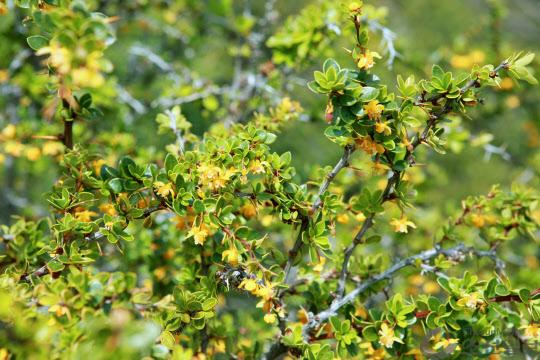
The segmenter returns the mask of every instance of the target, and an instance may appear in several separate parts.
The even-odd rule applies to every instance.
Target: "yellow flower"
[[[313,268],[313,271],[318,273],[322,272],[323,269],[326,262],[326,258],[325,257],[321,257],[320,256],[319,261]]]
[[[360,343],[360,348],[362,348],[367,359],[372,360],[384,360],[386,357],[386,352],[384,348],[374,349],[372,344],[370,342],[366,342],[361,344]]]
[[[363,107],[367,114],[370,120],[379,120],[381,117],[382,113],[385,107],[376,100],[372,100],[367,104],[363,106]]]
[[[258,287],[255,291],[255,295],[267,301],[271,300],[274,296],[275,292],[272,284],[266,284],[268,285],[263,285]]]
[[[155,277],[159,280],[163,280],[165,278],[166,274],[167,273],[165,268],[163,267],[159,267],[155,269],[153,273]]]
[[[61,74],[67,74],[71,68],[72,56],[69,50],[56,42],[51,42],[49,46],[40,48],[35,54],[39,56],[42,55],[49,54],[49,64],[57,70]]]
[[[25,151],[25,155],[29,161],[38,161],[41,156],[41,152],[39,148],[35,147],[31,146],[33,147],[27,147]]]
[[[0,84],[6,82],[9,78],[9,74],[7,70],[0,69]]]
[[[227,262],[233,266],[237,266],[239,261],[239,254],[236,248],[235,247],[231,247],[230,249],[223,251],[222,256],[222,260],[226,260]]]
[[[342,224],[347,224],[349,222],[349,218],[348,214],[344,213],[340,214],[336,217],[337,222],[341,223]]]
[[[396,337],[393,328],[388,327],[387,323],[382,323],[381,328],[378,332],[380,336],[379,341],[382,345],[388,348],[392,347],[394,342],[403,343],[403,342],[400,338]]]
[[[458,305],[472,309],[476,309],[477,306],[483,304],[484,302],[480,297],[480,293],[478,292],[472,292],[474,293],[469,293],[462,295],[462,296],[457,302]]]
[[[78,211],[75,213],[75,217],[78,221],[85,222],[90,222],[92,221],[91,217],[98,215],[98,214],[92,211],[86,210],[80,210],[82,211]]]
[[[453,55],[450,61],[451,65],[455,68],[467,69],[472,67],[473,65],[483,63],[485,59],[485,53],[479,50],[476,50],[466,55]]]
[[[255,206],[250,202],[247,203],[241,207],[240,211],[243,216],[247,219],[254,217],[257,213],[257,210]]]
[[[214,349],[214,353],[225,353],[226,351],[226,344],[224,340],[220,339],[219,340],[215,340],[215,343],[213,349]]]
[[[16,129],[15,125],[11,124],[8,124],[2,131],[2,136],[7,139],[12,139],[15,137],[16,133]]]
[[[265,173],[265,168],[266,167],[263,167],[268,165],[268,163],[264,161],[262,162],[259,160],[254,160],[250,165],[249,170],[255,174]]]
[[[197,227],[192,227],[188,233],[188,237],[193,237],[194,239],[195,244],[199,245],[203,245],[206,239],[209,235],[208,231],[205,229],[203,224],[202,224]]]
[[[392,219],[390,223],[394,228],[394,231],[397,232],[404,233],[408,233],[408,227],[415,228],[416,228],[416,226],[413,222],[409,221],[408,221],[407,217],[403,216],[402,218],[398,219]]]
[[[42,153],[45,155],[49,155],[53,156],[58,154],[62,152],[63,146],[60,142],[50,141],[44,143],[42,149]]]
[[[6,153],[15,157],[17,157],[21,156],[22,150],[23,152],[24,146],[20,143],[11,141],[6,144],[4,149]]]
[[[107,214],[113,216],[117,214],[116,210],[114,206],[115,205],[110,204],[106,203],[108,204],[102,204],[99,206],[99,210],[105,214]]]
[[[261,224],[266,227],[270,226],[273,222],[274,221],[274,217],[272,215],[268,214],[266,215],[264,215],[261,219]],[[540,216],[539,217],[540,219]]]
[[[353,13],[357,13],[361,12],[361,10],[363,5],[362,1],[358,2],[355,1],[350,4],[349,5],[349,11]]]
[[[482,228],[485,224],[485,217],[481,214],[479,214],[473,213],[470,218],[473,225],[478,228]]]
[[[172,187],[172,183],[168,183],[166,184],[160,181],[156,181],[153,185],[156,190],[157,194],[161,196],[162,197],[166,197],[170,195],[174,196],[176,194],[175,193]]]
[[[392,131],[391,129],[386,122],[377,122],[375,125],[375,131],[378,133],[384,133],[384,135],[390,135]]]
[[[423,291],[428,294],[436,294],[440,289],[437,282],[431,281],[425,281],[423,285]]]
[[[9,353],[7,349],[3,348],[1,348],[0,351],[0,360],[8,360],[9,358]],[[2,6],[5,6],[1,4],[0,5],[0,15],[2,15]]]
[[[436,350],[443,348],[445,349],[449,347],[450,345],[459,343],[458,339],[452,338],[446,339],[448,338],[442,338],[436,342],[433,346],[433,349]],[[455,351],[456,350],[460,347],[456,347]]]
[[[271,313],[264,315],[264,321],[269,324],[272,324],[276,322],[277,318],[277,316],[275,314]]]
[[[234,169],[225,170],[217,166],[209,165],[203,164],[205,165],[200,165],[198,169],[199,173],[199,181],[201,185],[206,186],[213,190],[217,190],[226,186],[227,183],[231,177],[235,173]]]
[[[414,360],[424,360],[425,358],[422,351],[418,348],[414,348],[405,353],[405,355],[412,355]]]
[[[499,85],[500,89],[503,90],[510,90],[513,88],[514,84],[513,80],[509,77],[505,77],[501,82]]]
[[[380,154],[384,153],[385,150],[383,146],[377,143],[368,135],[368,136],[361,137],[356,139],[356,143],[358,147],[370,155],[374,154],[376,152]]]
[[[357,62],[357,66],[361,69],[365,70],[369,69],[373,67],[375,63],[374,58],[376,58],[380,59],[381,57],[377,52],[373,52],[366,49],[365,53],[361,54]]]
[[[49,307],[48,311],[57,315],[55,316],[61,316],[68,313],[68,308],[65,306],[56,304]]]
[[[505,102],[508,108],[513,109],[514,109],[520,106],[521,105],[520,100],[517,96],[513,95],[507,98]]]
[[[358,222],[362,222],[366,220],[366,217],[363,212],[360,212],[355,215],[355,218]]]
[[[106,162],[104,159],[100,159],[92,162],[92,166],[96,175],[100,176],[101,172],[102,165],[106,164]]]
[[[253,292],[257,290],[258,286],[257,281],[256,283],[255,279],[250,278],[247,278],[243,279],[239,286],[239,288],[242,288],[246,290],[246,291]]]
[[[72,79],[74,84],[80,87],[89,87],[96,88],[102,86],[105,82],[103,75],[99,71],[92,69],[87,68],[89,67],[81,67],[74,69],[71,73]]]
[[[527,339],[535,339],[540,338],[540,327],[536,324],[532,323],[524,327],[523,326],[524,330],[525,328],[524,335]]]

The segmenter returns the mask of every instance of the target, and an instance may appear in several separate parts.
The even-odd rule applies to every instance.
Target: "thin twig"
[[[322,184],[320,186],[315,200],[310,210],[311,217],[318,211],[322,204],[322,196],[328,189],[331,183],[342,169],[348,166],[351,155],[356,149],[354,145],[346,145],[344,148],[344,152],[332,170],[326,177]],[[303,221],[298,233],[297,238],[292,248],[289,252],[289,256],[284,270],[285,274],[285,283],[288,284],[294,279],[289,279],[289,275],[292,268],[293,262],[294,262],[303,242],[302,235],[309,223],[309,218]]]
[[[424,251],[418,254],[409,257],[397,262],[385,271],[369,278],[358,284],[356,288],[343,297],[334,301],[327,310],[322,311],[316,315],[312,316],[308,323],[304,326],[303,332],[305,336],[313,329],[319,326],[320,324],[336,314],[339,309],[355,300],[360,295],[366,291],[372,286],[378,282],[392,278],[397,272],[406,267],[414,264],[418,262],[425,262],[434,258],[442,254],[449,259],[460,260],[465,256],[471,253],[478,254],[474,248],[466,247],[463,243],[452,248],[446,249],[438,247]]]

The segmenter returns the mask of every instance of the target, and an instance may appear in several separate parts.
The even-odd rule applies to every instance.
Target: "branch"
[[[341,157],[330,173],[326,177],[322,184],[320,185],[317,196],[310,210],[310,215],[313,216],[318,211],[322,204],[321,198],[337,175],[343,168],[348,166],[351,155],[357,148],[353,145],[349,144],[344,147],[344,151]],[[289,252],[289,256],[284,270],[285,274],[285,284],[289,283],[288,280],[289,274],[292,268],[292,265],[302,245],[302,235],[309,223],[309,218],[305,218],[302,222],[297,238],[292,248]]]
[[[523,301],[519,296],[519,295],[512,294],[510,295],[498,296],[487,299],[490,302],[514,302],[523,303]],[[430,310],[422,310],[415,313],[415,317],[418,319],[423,319],[427,317],[431,312]],[[530,296],[533,297],[539,294],[540,294],[540,288],[537,288],[530,293]]]
[[[46,275],[50,273],[48,266],[49,262],[53,261],[58,259],[58,254],[52,258],[44,265],[32,272],[27,274],[22,275],[20,279],[22,281],[26,281],[30,276],[41,277]],[[102,232],[98,231],[82,238],[84,242],[99,241],[106,237]],[[143,215],[137,218],[138,219],[146,218],[154,212],[165,208],[161,205],[149,208],[144,211]]]
[[[446,249],[438,247],[428,250],[422,252],[404,259],[394,264],[390,268],[383,272],[373,276],[360,283],[356,288],[343,297],[334,301],[329,308],[313,316],[310,320],[304,327],[303,334],[306,335],[313,329],[319,326],[320,324],[336,314],[339,309],[348,304],[353,302],[357,297],[366,291],[372,286],[378,282],[392,278],[395,273],[406,267],[414,264],[418,261],[423,262],[430,260],[442,254],[450,259],[461,260],[465,255],[473,253],[479,255],[492,256],[484,252],[480,252],[473,248],[467,247],[462,243],[452,248]]]
[[[349,165],[349,159],[352,154],[356,149],[354,145],[349,145],[345,146],[343,155],[330,173],[326,177],[326,178],[320,187],[315,201],[312,206],[311,211],[312,214],[316,212],[322,204],[321,197],[327,190],[332,181],[333,181],[339,172],[345,167]]]
[[[349,261],[356,247],[361,243],[366,232],[372,227],[374,218],[377,214],[371,214],[365,221],[359,231],[354,238],[353,243],[345,250],[340,279],[338,283],[337,296],[338,299],[343,296],[345,289]],[[416,148],[425,142],[431,130],[437,123],[440,118],[450,112],[452,101],[448,99],[443,108],[435,114],[430,114],[430,118],[426,126],[420,135],[418,135],[407,150],[404,158],[408,160],[410,164],[414,163],[413,155]],[[381,198],[381,205],[391,198],[391,193],[400,180],[401,174],[405,171],[394,171],[392,176],[387,182]],[[460,89],[460,93],[463,94],[472,88],[480,85],[477,79],[472,79]],[[507,68],[508,64],[504,61],[494,69],[491,76],[495,77],[502,68]],[[445,96],[445,94],[440,94],[428,100],[434,103]]]
[[[73,147],[73,120],[64,120],[64,132],[62,138],[63,143],[68,149],[72,149]]]
[[[154,106],[173,107],[171,106],[180,105],[192,102],[206,98],[212,95],[220,95],[227,92],[228,88],[222,88],[212,85],[198,92],[193,93],[182,97],[174,98],[163,98],[155,101],[151,104]]]

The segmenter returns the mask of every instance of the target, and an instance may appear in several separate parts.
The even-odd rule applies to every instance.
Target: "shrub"
[[[313,359],[358,358],[497,358],[515,338],[522,343],[539,338],[540,289],[534,281],[514,283],[511,260],[499,249],[534,245],[538,231],[537,192],[520,184],[506,190],[494,185],[485,195],[468,197],[450,220],[430,219],[430,199],[419,202],[428,220],[414,207],[423,164],[439,160],[422,147],[444,155],[449,141],[462,148],[468,144],[451,138],[460,132],[452,127],[483,102],[483,89],[507,87],[509,79],[536,84],[531,70],[534,54],[519,52],[494,65],[473,64],[468,72],[451,72],[436,64],[427,79],[398,75],[395,91],[374,72],[382,56],[369,45],[370,31],[382,31],[390,63],[397,54],[389,30],[380,24],[380,10],[360,4],[308,6],[265,41],[258,39],[253,16],[235,18],[235,31],[254,42],[232,50],[240,64],[255,56],[259,74],[238,72],[229,88],[207,85],[161,96],[157,103],[168,108],[155,115],[158,133],[174,141],[161,151],[151,146],[138,150],[109,124],[129,109],[142,114],[147,110],[109,76],[114,68],[107,52],[115,36],[117,18],[91,11],[96,7],[82,1],[17,1],[28,30],[27,45],[33,50],[13,84],[22,87],[27,95],[16,108],[25,121],[3,127],[2,161],[30,161],[30,172],[47,174],[41,158],[48,155],[60,174],[45,197],[51,211],[47,215],[18,217],[0,229],[0,359],[21,358],[277,358],[285,356]],[[342,60],[327,59],[308,84],[315,98],[326,98],[324,135],[343,152],[334,166],[310,169],[310,180],[305,182],[292,165],[294,152],[277,152],[274,143],[306,113],[300,103],[278,90],[294,71],[335,45],[341,31],[351,41]],[[202,99],[204,110],[224,119],[201,135],[180,105]],[[130,12],[175,14],[150,4],[117,9],[130,17]],[[177,74],[159,56],[139,47],[134,50],[170,74]],[[34,123],[39,113],[25,111],[25,105],[35,106],[52,125],[42,128]],[[267,99],[251,81],[270,87],[276,96]],[[200,15],[209,10],[195,3],[182,9]],[[112,102],[110,93],[123,94],[125,105]],[[0,9],[11,16],[5,4]],[[106,9],[125,6],[121,2]]]

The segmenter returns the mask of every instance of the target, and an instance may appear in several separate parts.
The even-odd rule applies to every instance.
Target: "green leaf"
[[[435,79],[443,80],[445,74],[443,69],[439,66],[437,65],[433,65],[432,70],[432,78]]]
[[[373,87],[372,87],[367,86],[362,88],[360,99],[363,102],[368,102],[376,99],[379,94],[379,90]]]
[[[63,270],[65,267],[65,265],[61,262],[55,259],[53,260],[52,260],[47,263],[47,267],[51,273],[55,272],[59,272]]]
[[[173,334],[169,331],[163,331],[161,334],[160,339],[161,343],[170,349],[173,349],[175,345],[175,339]]]
[[[523,303],[528,303],[530,299],[530,291],[527,289],[520,289],[518,293],[519,295],[519,297]]]
[[[510,293],[506,287],[502,284],[498,284],[495,288],[495,293],[500,296],[505,296],[510,294]]]
[[[122,179],[118,178],[113,178],[115,179],[111,179],[108,183],[107,182],[109,189],[113,191],[113,193],[118,194],[122,192],[123,190],[123,184]]]
[[[39,50],[39,49],[48,45],[49,41],[46,37],[39,35],[35,35],[27,38],[27,42],[30,47],[34,50]]]
[[[204,203],[200,200],[195,200],[193,204],[193,209],[194,209],[196,213],[202,213],[205,211],[205,207]]]
[[[168,173],[173,170],[176,164],[178,164],[178,161],[174,155],[170,153],[168,153],[165,158],[164,164],[165,162],[165,168],[167,172]]]
[[[119,160],[118,167],[122,176],[127,178],[131,177],[131,174],[129,168],[130,166],[135,167],[136,165],[134,161],[130,157],[126,156],[124,156]]]
[[[373,235],[369,237],[365,240],[366,245],[367,244],[377,243],[381,241],[382,237],[379,235]]]
[[[366,326],[362,331],[362,337],[366,340],[371,342],[376,341],[380,338],[379,337],[376,328],[372,325],[368,325],[370,326]]]
[[[326,60],[323,65],[323,71],[326,73],[330,68],[334,68],[334,69],[337,73],[340,69],[340,67],[339,65],[334,59],[330,58]]]

